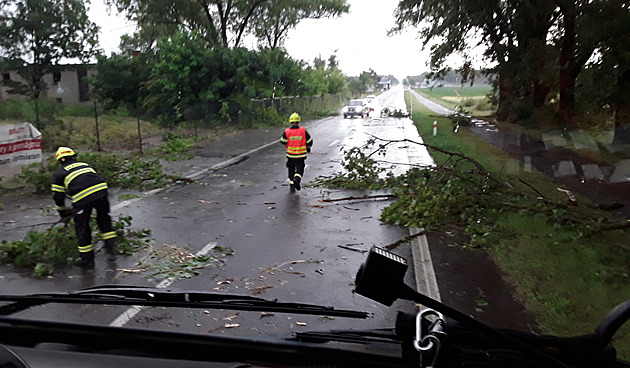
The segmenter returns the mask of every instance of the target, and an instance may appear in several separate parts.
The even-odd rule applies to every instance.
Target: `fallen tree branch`
[[[339,244],[337,246],[341,248],[357,252],[362,253],[364,253],[368,251],[363,249],[358,249],[343,245]]]
[[[505,182],[500,180],[487,171],[479,162],[461,153],[457,152],[448,151],[438,147],[424,143],[417,142],[413,140],[407,139],[393,140],[389,140],[378,137],[369,133],[365,133],[378,140],[388,142],[385,146],[390,143],[403,142],[407,142],[417,144],[436,151],[447,155],[459,157],[464,160],[472,164],[482,173],[487,177],[499,184],[507,188],[512,189],[511,185]]]
[[[618,230],[629,229],[630,227],[630,220],[625,220],[627,221],[624,221],[612,224],[603,224],[597,229],[600,231],[605,231]]]
[[[353,196],[334,199],[321,199],[317,201],[324,202],[335,202],[344,201],[355,200],[368,199],[389,198],[396,198],[396,195],[387,194],[386,195],[382,195],[362,196]]]
[[[51,225],[51,228],[63,222],[63,221],[61,218],[60,220],[53,222],[48,222],[33,224],[29,225],[25,225],[15,226],[11,228],[14,229],[29,227],[34,227],[46,225]]]
[[[290,264],[296,264],[305,263],[308,261],[304,260],[297,260],[293,261],[290,261],[284,262],[279,265],[272,267],[266,268],[261,271],[266,273],[273,274],[273,272],[278,271],[279,271],[292,274],[304,274],[304,272],[294,271],[288,271],[282,268],[284,266]]]
[[[544,198],[544,195],[539,191],[531,185],[523,180],[519,178],[519,181],[525,185],[527,186],[538,194],[540,198]]]

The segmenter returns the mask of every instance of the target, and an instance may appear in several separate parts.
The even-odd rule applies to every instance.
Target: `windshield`
[[[609,19],[616,24],[629,24],[627,6],[595,1],[590,8],[576,1],[569,13],[553,4],[534,10],[509,3],[501,16],[483,6],[452,10],[444,0],[434,7],[395,1],[368,5],[361,1],[315,2],[318,6],[265,2],[233,7],[185,0],[182,6],[167,1],[158,9],[148,0],[110,2],[122,13],[112,15],[128,35],[109,42],[108,18],[100,0],[86,18],[67,13],[41,26],[25,0],[17,0],[18,6],[6,10],[7,19],[28,21],[16,38],[0,36],[0,48],[4,59],[0,90],[0,261],[1,295],[64,293],[105,285],[156,288],[147,294],[178,290],[234,296],[236,304],[189,308],[185,305],[134,305],[132,297],[107,290],[130,303],[101,305],[64,303],[38,304],[5,315],[17,318],[209,336],[271,338],[305,332],[392,330],[399,312],[417,313],[422,307],[410,300],[397,300],[389,307],[355,293],[355,276],[373,245],[387,250],[409,262],[403,281],[413,289],[492,327],[565,336],[592,333],[609,310],[630,297],[628,236],[630,212],[630,109],[627,35],[596,20]],[[392,38],[368,37],[367,42],[341,42],[367,25]],[[624,328],[614,340],[620,358],[630,359],[630,334]],[[366,317],[325,312],[300,313],[298,304],[365,313]],[[458,13],[475,15],[460,28],[447,30],[453,39],[443,40],[437,30],[459,22]],[[27,29],[51,29],[46,46],[32,50],[38,43]],[[426,55],[412,51],[438,39],[445,44]],[[474,45],[465,30],[476,29],[489,44]],[[290,304],[293,309],[278,311],[253,298]],[[73,29],[87,39],[77,39],[56,29]],[[414,36],[397,46],[408,29]],[[336,42],[324,46],[311,36]],[[227,11],[222,23],[215,16]]]

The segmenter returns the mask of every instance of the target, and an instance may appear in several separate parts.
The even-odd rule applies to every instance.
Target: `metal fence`
[[[281,115],[289,114],[295,112],[305,115],[314,114],[329,113],[340,108],[341,104],[347,99],[345,95],[336,94],[334,95],[304,96],[295,96],[261,99],[252,99],[252,111],[256,112],[263,108],[273,108]]]

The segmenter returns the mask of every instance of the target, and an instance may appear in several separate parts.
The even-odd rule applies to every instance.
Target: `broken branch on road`
[[[305,260],[297,260],[295,261],[290,261],[284,262],[279,265],[272,267],[266,268],[261,271],[266,273],[273,274],[273,272],[278,271],[279,271],[292,274],[304,274],[304,272],[294,271],[288,271],[282,268],[285,266],[291,264],[297,264],[304,263],[308,262]]]
[[[367,252],[367,250],[354,248],[347,245],[344,245],[338,244],[337,247],[353,251],[361,253],[363,253]]]
[[[352,196],[334,199],[321,199],[318,201],[323,202],[333,202],[346,201],[357,200],[370,199],[391,198],[396,198],[396,196],[391,194],[382,194],[384,195],[380,195],[358,196]]]

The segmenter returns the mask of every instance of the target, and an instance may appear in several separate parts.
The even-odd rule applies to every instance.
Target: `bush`
[[[194,142],[192,139],[188,139],[184,138],[179,134],[170,132],[163,135],[163,140],[167,143],[162,147],[162,151],[166,160],[173,161],[178,159],[181,154],[185,152],[191,147]]]
[[[54,171],[60,166],[54,157],[50,157],[41,163],[34,163],[21,168],[21,172],[18,176],[18,178],[33,186],[35,193],[49,193],[51,186]]]
[[[73,126],[64,124],[63,121],[53,121],[40,128],[42,135],[42,149],[52,151],[61,146],[77,146],[72,138],[76,137]]]
[[[63,105],[61,110],[60,115],[67,116],[80,116],[87,117],[94,116],[94,107],[90,105],[80,104],[73,104],[71,105]]]
[[[23,102],[11,100],[7,100],[0,103],[0,119],[22,120],[25,118],[24,111],[30,109],[30,107],[27,102]]]
[[[284,124],[284,122],[289,120],[288,119],[284,120],[274,107],[260,107],[255,109],[254,116],[253,127],[268,126],[280,126]]]

